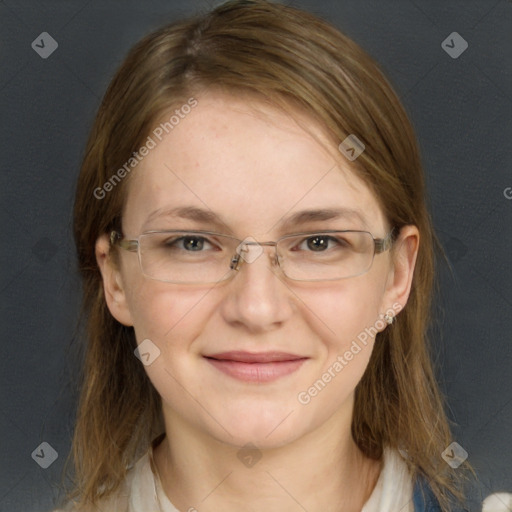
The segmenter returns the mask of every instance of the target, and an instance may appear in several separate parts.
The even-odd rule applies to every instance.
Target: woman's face
[[[106,247],[100,239],[97,253],[104,276],[110,310],[121,323],[133,325],[138,344],[147,339],[145,350],[159,355],[144,369],[162,398],[165,417],[174,425],[183,425],[237,447],[250,442],[260,447],[280,446],[352,414],[353,393],[366,368],[373,348],[375,331],[384,329],[383,313],[397,312],[407,299],[416,247],[411,239],[400,271],[394,271],[389,251],[375,256],[371,269],[363,275],[335,281],[299,282],[285,279],[272,264],[273,248],[269,247],[251,263],[244,262],[232,279],[215,284],[172,284],[147,278],[140,271],[137,254],[121,250],[119,273],[107,273],[101,254]],[[374,197],[361,180],[352,172],[341,154],[337,163],[314,138],[283,113],[258,103],[212,93],[197,98],[198,104],[177,126],[150,150],[131,177],[123,223],[124,237],[131,239],[148,230],[194,229],[227,233],[228,227],[239,240],[250,237],[259,241],[271,241],[291,232],[353,229],[370,231],[376,239],[384,237],[390,229]],[[315,220],[287,226],[287,220],[301,210],[340,209],[354,212],[327,220]],[[166,210],[178,207],[192,207],[215,213],[219,225],[165,214]],[[260,363],[241,362],[243,355],[231,355],[240,362],[214,362],[208,357],[234,351],[252,354]],[[265,363],[261,362],[269,353],[285,353],[301,361]],[[247,379],[247,372],[262,378]],[[301,118],[312,127],[311,120]]]

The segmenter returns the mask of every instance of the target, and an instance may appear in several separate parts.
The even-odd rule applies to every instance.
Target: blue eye
[[[176,238],[167,239],[163,242],[164,246],[173,249],[181,250],[182,249],[188,252],[201,252],[204,247],[205,249],[205,243],[210,246],[212,245],[209,240],[204,237],[192,235],[186,235]],[[178,244],[181,242],[180,246]]]

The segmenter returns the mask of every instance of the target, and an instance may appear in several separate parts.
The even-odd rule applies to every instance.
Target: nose
[[[221,305],[221,313],[227,322],[241,326],[250,332],[267,331],[274,329],[282,325],[293,313],[293,294],[284,280],[275,257],[275,244],[267,243],[246,243],[232,259],[232,268],[237,269],[234,279],[230,280],[226,287],[226,294]]]

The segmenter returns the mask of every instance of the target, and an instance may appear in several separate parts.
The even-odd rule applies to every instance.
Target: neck
[[[154,451],[154,460],[164,491],[174,506],[181,510],[206,512],[215,511],[264,510],[268,512],[306,510],[310,512],[359,512],[373,491],[381,469],[381,462],[366,458],[354,442],[350,432],[349,424],[340,437],[339,422],[329,421],[316,430],[286,445],[269,449],[243,452],[240,448],[219,441],[196,430],[189,425],[180,425],[180,421],[174,417],[172,422],[166,422],[166,436]]]

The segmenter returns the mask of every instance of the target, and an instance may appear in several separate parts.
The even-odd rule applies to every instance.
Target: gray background
[[[80,286],[76,273],[71,234],[71,212],[74,187],[88,131],[110,78],[132,44],[162,23],[210,7],[207,1],[56,1],[0,0],[1,210],[2,249],[0,253],[0,307],[2,334],[0,365],[0,510],[31,512],[51,510],[65,457],[69,449],[77,394],[73,383],[77,351],[76,323]],[[437,326],[433,329],[440,385],[448,397],[455,439],[469,454],[469,460],[477,468],[480,480],[473,493],[471,511],[480,511],[482,499],[492,492],[512,490],[512,342],[510,333],[512,296],[511,244],[512,200],[505,197],[512,184],[512,2],[507,0],[437,1],[415,0],[323,0],[291,2],[327,18],[354,39],[378,60],[397,90],[416,127],[426,171],[435,225],[451,261],[452,272],[445,266],[441,271],[442,289]],[[30,455],[43,440],[58,452],[58,459],[47,469],[42,469]],[[455,60],[440,45],[455,30],[470,44],[467,50]],[[44,31],[58,41],[58,49],[45,60],[30,45]]]

